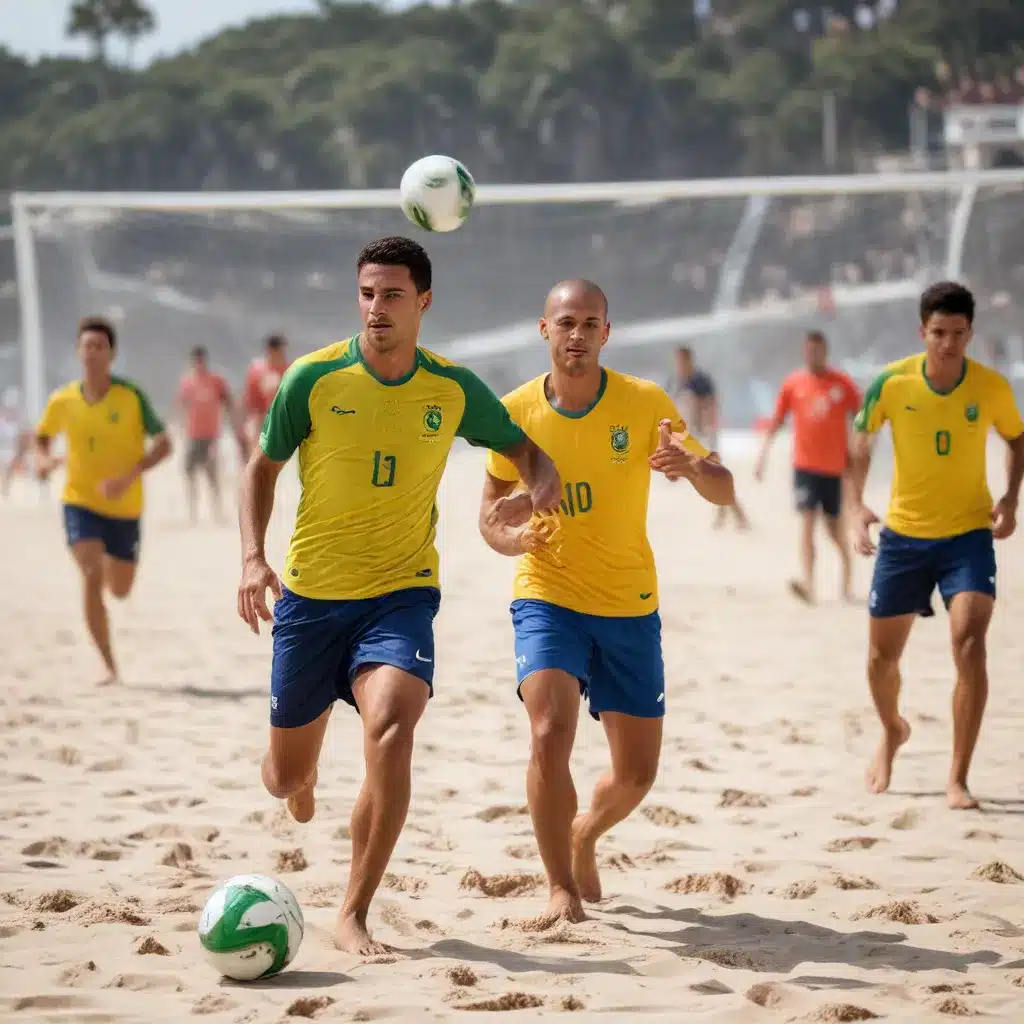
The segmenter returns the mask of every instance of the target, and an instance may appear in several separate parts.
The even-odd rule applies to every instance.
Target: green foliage
[[[69,6],[67,34],[89,40],[94,59],[28,62],[0,48],[0,188],[321,188],[395,185],[406,163],[429,152],[448,152],[464,161],[480,181],[619,179],[805,171],[821,168],[822,94],[836,96],[843,166],[865,153],[907,146],[907,104],[916,86],[932,84],[936,61],[994,67],[1024,60],[1024,4],[1016,0],[901,0],[892,21],[870,32],[853,30],[815,39],[794,29],[792,0],[714,0],[715,23],[696,23],[691,0],[474,0],[393,10],[375,3],[322,0],[314,13],[269,18],[223,32],[189,52],[136,71],[109,61],[110,41],[120,37],[129,51],[156,23],[144,0],[74,0]],[[857,0],[832,0],[832,11],[851,19]]]

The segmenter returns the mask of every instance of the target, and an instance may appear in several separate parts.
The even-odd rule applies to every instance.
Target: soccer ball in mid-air
[[[198,933],[206,958],[220,974],[235,980],[249,981],[278,973],[292,961],[300,946],[304,931],[303,915],[297,900],[287,887],[270,877],[258,875],[239,875],[229,879],[218,887],[210,897],[200,917]]]
[[[475,199],[476,187],[471,174],[463,164],[451,157],[440,155],[432,155],[420,159],[407,168],[400,182],[401,203],[404,214],[422,229],[433,232],[450,232],[460,227],[468,217]]]

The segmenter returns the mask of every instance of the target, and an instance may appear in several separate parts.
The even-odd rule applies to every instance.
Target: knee
[[[986,656],[986,640],[984,634],[972,631],[954,635],[952,641],[954,659],[958,665],[978,666],[984,663]]]
[[[261,774],[264,785],[269,794],[277,799],[285,799],[297,793],[305,786],[307,779],[304,773],[298,770],[299,766],[295,764],[281,763],[268,754],[263,761]]]
[[[132,581],[107,579],[107,589],[111,596],[119,600],[124,600],[130,595],[132,587]]]
[[[897,664],[899,658],[893,657],[891,652],[880,646],[873,644],[869,645],[867,668],[869,679],[877,679],[883,677]]]
[[[563,769],[568,766],[574,734],[572,724],[568,718],[554,713],[546,713],[536,717],[531,723],[531,758],[544,775]]]
[[[397,711],[389,710],[363,725],[368,756],[390,761],[400,760],[411,761],[414,739],[414,729],[415,723]]]
[[[652,787],[657,777],[658,763],[656,759],[645,759],[623,765],[616,766],[614,772],[615,779],[618,784],[635,792],[640,795],[646,794]]]

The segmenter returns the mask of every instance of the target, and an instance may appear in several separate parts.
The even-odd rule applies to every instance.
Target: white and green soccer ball
[[[304,931],[303,915],[297,899],[287,887],[271,877],[258,875],[239,875],[229,879],[218,887],[210,897],[201,915],[198,930],[200,941],[206,958],[219,973],[234,980],[249,981],[278,973],[294,959],[301,943]]]
[[[401,203],[403,211],[410,220],[424,230],[432,232],[450,232],[460,227],[469,216],[475,199],[476,187],[471,174],[463,164],[451,157],[440,155],[432,155],[420,159],[407,168],[400,182]]]

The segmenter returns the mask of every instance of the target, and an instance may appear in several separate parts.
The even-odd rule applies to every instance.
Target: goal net
[[[862,378],[915,344],[915,300],[924,283],[947,276],[969,282],[980,298],[979,337],[1012,366],[1021,361],[1019,296],[1024,295],[1024,171],[555,186],[484,186],[469,223],[451,235],[424,235],[402,218],[394,192],[155,195],[107,194],[25,194],[14,197],[13,242],[0,237],[0,345],[10,358],[0,359],[0,388],[21,379],[28,413],[35,415],[49,390],[75,375],[74,324],[83,313],[109,314],[122,329],[119,371],[137,379],[166,410],[192,345],[207,345],[213,365],[237,386],[264,333],[282,329],[297,355],[356,332],[359,323],[353,267],[359,247],[375,237],[402,232],[422,239],[435,265],[435,301],[425,321],[423,344],[472,366],[500,393],[543,369],[547,357],[535,325],[545,293],[557,279],[583,276],[596,280],[609,294],[613,333],[606,360],[617,368],[662,380],[670,370],[672,346],[686,342],[723,387],[724,420],[731,426],[748,426],[766,413],[770,392],[797,358],[800,330],[814,325],[828,333],[834,359]]]

